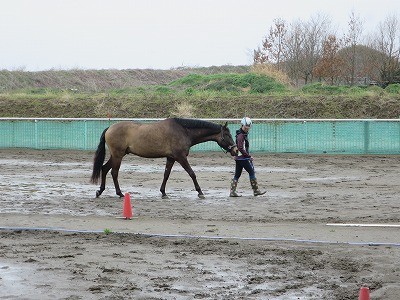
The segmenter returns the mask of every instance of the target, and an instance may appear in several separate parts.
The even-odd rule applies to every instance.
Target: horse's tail
[[[103,132],[100,138],[100,141],[94,157],[93,168],[91,179],[90,181],[95,184],[97,184],[100,176],[104,160],[105,160],[106,149],[105,148],[105,134],[108,129],[107,127]]]

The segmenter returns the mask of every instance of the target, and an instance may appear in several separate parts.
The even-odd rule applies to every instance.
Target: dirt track
[[[370,286],[372,299],[397,300],[400,294],[400,227],[347,227],[327,226],[327,223],[400,224],[399,156],[322,156],[300,155],[254,155],[259,184],[269,192],[265,196],[253,197],[245,173],[239,183],[240,198],[228,198],[229,183],[234,166],[233,161],[221,153],[191,155],[189,159],[206,196],[205,200],[198,199],[190,179],[179,165],[174,166],[167,188],[170,199],[162,200],[159,192],[164,166],[164,159],[145,159],[129,156],[124,159],[120,174],[122,192],[129,192],[132,198],[134,217],[131,221],[121,219],[123,199],[116,198],[110,175],[103,196],[94,198],[97,187],[89,184],[92,152],[42,151],[11,149],[0,151],[0,186],[1,190],[0,227],[0,299],[117,299],[121,298],[148,299],[355,299],[362,284]]]

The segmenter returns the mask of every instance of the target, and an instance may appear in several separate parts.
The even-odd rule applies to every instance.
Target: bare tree
[[[303,62],[304,54],[304,43],[306,39],[304,29],[304,24],[300,21],[296,21],[291,23],[289,27],[286,40],[285,63],[285,67],[287,75],[293,80],[296,85],[298,85],[304,68]]]
[[[286,26],[286,22],[279,18],[274,20],[274,24],[270,28],[268,36],[265,37],[262,43],[262,49],[258,48],[258,49],[254,51],[254,57],[253,59],[255,63],[264,63],[269,62],[275,64],[278,70],[281,70],[282,66],[282,62],[284,57],[285,45]]]
[[[319,14],[313,17],[312,17],[310,21],[305,24],[304,31],[305,38],[303,51],[304,55],[303,60],[304,64],[302,73],[305,84],[312,82],[313,78],[313,70],[318,60],[322,54],[322,48],[323,42],[326,38],[328,34],[328,30],[331,24],[330,19],[326,16]]]
[[[369,46],[379,52],[379,58],[380,80],[382,84],[389,84],[395,82],[396,74],[400,72],[399,58],[400,54],[400,27],[399,22],[397,16],[393,14],[394,15],[388,15],[383,22],[379,23],[378,30]]]
[[[253,64],[264,64],[268,62],[268,57],[266,53],[259,47],[257,49],[253,51]]]
[[[354,85],[355,81],[357,66],[356,67],[357,60],[357,56],[356,49],[363,31],[363,23],[358,15],[355,15],[355,11],[351,11],[350,18],[348,24],[348,31],[346,35],[345,33],[344,40],[344,46],[350,48],[350,51],[345,51],[345,58],[348,64],[347,63],[348,68],[346,73],[347,73],[349,77],[350,85]]]
[[[381,69],[382,79],[388,83],[392,83],[396,72],[399,68],[400,43],[400,33],[399,22],[395,14],[388,16],[379,26],[379,30],[381,38],[379,45],[380,51],[384,54],[383,59],[383,64]]]

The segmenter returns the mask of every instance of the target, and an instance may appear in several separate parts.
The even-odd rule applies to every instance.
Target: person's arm
[[[239,134],[237,137],[237,144],[238,150],[242,153],[243,157],[250,157],[249,153],[246,151],[245,144],[244,136],[243,134]]]

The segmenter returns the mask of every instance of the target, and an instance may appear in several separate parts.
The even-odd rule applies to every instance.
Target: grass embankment
[[[384,89],[377,87],[361,87],[329,86],[318,83],[304,86],[298,90],[263,74],[253,73],[244,67],[220,68],[204,68],[163,71],[151,70],[135,70],[71,71],[19,72],[0,71],[0,117],[83,117],[148,118],[162,118],[174,116],[202,118],[240,118],[245,114],[255,118],[400,118],[400,85],[391,85]]]

